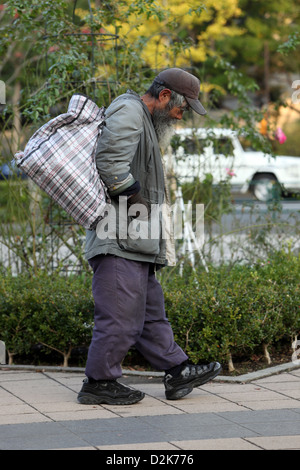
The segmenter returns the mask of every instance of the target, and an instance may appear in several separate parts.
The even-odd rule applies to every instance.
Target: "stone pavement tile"
[[[225,438],[223,439],[206,439],[186,441],[178,441],[170,442],[177,447],[183,450],[260,450],[258,446],[240,438]]]
[[[126,405],[122,406],[116,405],[101,405],[106,409],[112,412],[121,417],[132,417],[145,416],[158,415],[179,414],[183,414],[184,412],[176,407],[172,402],[167,403],[158,399],[156,399],[150,396],[146,395],[143,400],[133,405]]]
[[[243,413],[237,412],[230,412],[222,413],[221,416],[225,419],[237,424],[241,424],[246,426],[252,423],[264,423],[293,422],[298,422],[299,424],[300,418],[299,413],[289,409],[272,410],[268,409],[269,410],[253,411],[244,411]]]
[[[105,420],[93,420],[67,421],[63,423],[64,427],[82,439],[90,445],[97,447],[111,445],[127,445],[160,442],[186,441],[202,439],[221,438],[227,438],[232,437],[236,438],[257,436],[257,434],[244,426],[231,422],[219,415],[208,413],[201,413],[197,415],[165,415],[134,417],[120,418]]]
[[[221,397],[216,394],[212,394],[202,390],[200,395],[199,389],[194,389],[192,393],[180,400],[174,401],[168,401],[168,403],[172,403],[179,410],[181,410],[186,413],[216,412],[223,411],[241,411],[245,408],[233,402],[228,400]]]
[[[230,421],[226,418],[223,418],[222,413],[200,413],[196,414],[184,414],[180,416],[174,415],[145,417],[140,420],[145,423],[146,423],[148,427],[154,427],[158,429],[163,430],[165,437],[164,441],[172,442],[181,440],[194,440],[201,439],[220,438],[253,436],[257,434],[251,430]]]
[[[247,438],[247,441],[256,445],[263,449],[268,450],[300,450],[300,435],[294,435],[286,436],[282,435],[280,436],[258,437]]]
[[[279,383],[299,383],[300,379],[300,370],[297,377],[296,373],[297,374],[296,372],[290,373],[280,373],[282,374],[273,375],[253,381],[252,383],[258,384]]]
[[[48,372],[43,374],[48,378],[49,383],[51,380],[55,383],[62,385],[71,389],[75,392],[78,393],[80,390],[82,386],[83,381],[85,377],[84,375],[77,373],[62,373]]]
[[[76,400],[76,396],[74,392],[64,386],[43,378],[39,380],[29,380],[17,382],[11,381],[2,382],[1,385],[4,389],[12,395],[30,404],[61,402],[61,403],[70,401],[72,402]]]
[[[144,443],[125,444],[113,445],[105,445],[97,446],[97,449],[102,450],[113,450],[111,451],[120,450],[135,450],[133,451],[142,450],[169,450],[178,451],[178,447],[168,442],[146,442]]]
[[[278,392],[287,397],[293,398],[299,400],[299,405],[300,403],[300,382],[297,389],[287,387],[284,389],[275,389],[273,386],[272,390]]]
[[[8,426],[0,426],[0,441],[2,450],[44,450],[56,448],[79,447],[83,447],[89,445],[88,443],[64,427],[57,423],[49,422],[36,422],[34,423],[12,424]]]
[[[183,411],[173,407],[164,406],[157,406],[153,405],[149,406],[143,406],[141,401],[139,408],[137,404],[133,406],[122,406],[102,405],[108,410],[114,412],[119,416],[126,418],[127,417],[157,416],[157,414],[166,416],[171,414],[180,415],[185,413]]]
[[[35,390],[40,389],[46,392],[48,390],[52,392],[54,390],[66,389],[66,387],[58,383],[43,376],[39,377],[41,378],[36,378],[24,380],[0,380],[1,386],[7,390],[11,391],[13,393],[18,392],[22,393],[31,392]]]
[[[66,387],[58,382],[50,379],[40,374],[41,375],[37,378],[33,376],[25,380],[1,380],[0,382],[4,388],[13,392],[20,390],[21,391],[31,391],[39,388],[40,389],[45,390],[66,389]],[[1,379],[3,378],[0,376]]]
[[[160,380],[154,383],[148,377],[144,377],[142,382],[135,377],[123,377],[119,379],[119,383],[120,382],[142,391],[146,391],[150,396],[153,390],[155,397],[158,393],[162,399],[165,397],[164,392],[164,387],[162,381]],[[84,375],[77,373],[56,373],[48,372],[44,374],[54,380],[78,393],[82,386],[82,383],[85,377]]]
[[[263,388],[271,391],[276,392],[284,397],[284,396],[300,400],[300,377],[289,374],[282,374],[278,376],[268,377],[255,383]]]
[[[227,393],[229,392],[219,393],[218,396],[240,404],[243,402],[260,401],[267,401],[278,399],[285,399],[285,397],[277,394],[277,393],[271,390],[267,390],[257,387],[257,389],[252,391],[243,393],[235,392]]]
[[[121,418],[116,416],[114,419],[102,420],[97,419],[76,421],[72,420],[63,422],[63,428],[68,430],[73,433],[78,435],[82,435],[86,433],[100,434],[104,432],[126,432],[130,433],[140,429],[140,428],[145,427],[139,418],[134,417],[126,418]]]
[[[0,434],[1,432],[1,426],[4,425],[22,424],[46,422],[52,421],[47,417],[37,412],[34,412],[31,408],[32,412],[23,412],[17,413],[18,410],[14,411],[15,412],[8,415],[1,415],[0,418]],[[0,439],[0,447],[1,445],[1,437]]]
[[[177,405],[178,410],[189,414],[196,413],[203,413],[212,412],[219,413],[217,412],[236,411],[243,411],[248,409],[241,405],[237,404],[224,400],[220,402],[209,402],[189,403],[185,403],[183,399]]]
[[[211,382],[202,386],[201,385],[201,389],[209,393],[218,395],[235,393],[237,394],[241,394],[255,392],[260,388],[259,385],[254,384],[250,383],[243,384],[237,383],[238,384],[226,383]]]
[[[234,424],[228,420],[226,413],[218,413],[220,414],[212,413],[196,413],[194,414],[170,415],[165,416],[161,415],[152,416],[148,417],[142,417],[140,420],[141,422],[154,427],[165,430],[165,432],[171,432],[177,429],[180,431],[184,431],[189,428],[200,426],[212,425],[213,426],[229,425]],[[223,418],[223,414],[226,416]]]
[[[24,403],[20,401],[21,402],[12,406],[9,404],[0,405],[0,424],[1,422],[1,417],[6,416],[8,416],[22,414],[32,413],[34,410],[30,405],[24,404]]]
[[[287,391],[299,390],[300,386],[300,380],[299,380],[295,382],[282,382],[268,383],[263,385],[265,389],[271,390],[273,391],[286,393],[284,392]]]
[[[165,433],[160,430],[156,429],[137,426],[135,429],[129,429],[112,430],[108,428],[104,427],[100,432],[90,431],[86,432],[82,432],[79,434],[80,438],[89,444],[96,447],[103,446],[111,445],[112,443],[116,446],[121,445],[131,445],[137,443],[141,444],[151,442],[165,442],[166,438]]]
[[[47,393],[41,390],[37,390],[33,392],[24,393],[20,394],[20,398],[30,405],[37,406],[38,404],[53,403],[75,402],[76,398],[73,392],[67,391],[53,392],[52,394],[49,390]]]
[[[6,405],[6,406],[10,405],[11,406],[21,404],[24,402],[17,397],[13,395],[9,392],[8,391],[1,388],[1,383],[0,385],[0,407]]]
[[[220,387],[214,387],[214,393],[221,397],[237,404],[238,405],[254,410],[266,409],[287,408],[300,407],[300,399],[299,401],[288,394],[286,394],[282,391],[278,391],[271,389],[270,385],[255,383],[257,384],[246,384],[240,388],[231,388],[231,390],[224,385]],[[298,391],[294,393],[297,395]]]
[[[276,421],[264,423],[264,422],[251,423],[247,423],[247,429],[252,431],[258,435],[265,436],[298,435],[300,441],[300,420],[298,421]],[[245,437],[250,437],[249,435]]]
[[[94,410],[98,409],[99,405],[80,405],[75,398],[73,401],[63,402],[65,401],[59,402],[41,403],[35,404],[35,409],[43,413],[61,412],[84,411]]]
[[[193,399],[208,400],[212,402],[220,402],[221,399],[218,393],[213,393],[202,388],[203,387],[197,387],[199,388],[194,388],[191,394],[187,395],[186,399]]]
[[[224,419],[228,419],[228,421],[238,424],[260,436],[299,435],[299,442],[300,440],[300,414],[289,409],[281,410],[272,410],[253,411],[246,411],[242,413],[223,413],[222,416]],[[251,436],[243,436],[247,438]]]
[[[246,385],[242,388],[240,384],[230,385],[232,384],[213,384],[217,387],[212,387],[208,385],[194,389],[193,392],[182,399],[174,401],[166,400],[164,390],[165,389],[157,388],[157,384],[153,384],[149,385],[145,384],[139,384],[138,388],[142,390],[146,393],[160,400],[170,407],[186,413],[196,413],[213,411],[236,411],[246,409],[242,405],[234,403],[233,401],[225,397],[220,396],[219,393],[227,392],[230,396],[231,391],[238,392],[255,391],[255,387],[251,385]]]
[[[68,382],[75,382],[80,383],[85,379],[85,375],[77,372],[54,372],[48,371],[43,373],[44,376],[55,380],[59,382],[65,383]]]
[[[161,384],[154,384],[143,383],[139,384],[135,384],[134,388],[135,388],[141,391],[154,398],[156,398],[162,400],[166,400],[165,393],[165,389],[163,385]]]
[[[1,450],[46,450],[63,449],[70,448],[79,449],[83,448],[85,444],[84,440],[72,435],[64,435],[63,437],[54,435],[46,436],[48,437],[36,436],[31,436],[27,435],[29,436],[21,437],[7,438],[1,442]],[[87,442],[86,446],[90,446]]]
[[[300,408],[300,401],[291,398],[287,398],[281,397],[280,399],[260,401],[248,401],[250,402],[245,401],[239,402],[239,404],[251,410],[265,410],[269,409],[273,410],[278,409],[283,409]]]
[[[264,383],[262,386],[266,389],[270,391],[276,392],[284,397],[288,397],[296,399],[300,399],[300,380],[299,380],[295,382],[278,382],[270,383],[272,382]]]
[[[70,448],[72,447],[66,448],[54,448],[50,450],[57,451],[90,451],[96,451],[97,449],[97,448],[89,446],[85,447],[76,447]]]
[[[83,420],[96,419],[103,420],[112,419],[116,418],[116,415],[107,410],[100,407],[95,407],[95,409],[71,411],[47,412],[47,416],[52,420],[58,422],[68,421],[72,420],[76,421],[77,420]]]
[[[159,401],[151,400],[151,397],[146,397],[140,402],[133,405],[82,405],[75,403],[58,403],[57,405],[54,403],[44,403],[35,405],[35,407],[55,421],[65,420],[96,419],[106,419],[120,417],[133,417],[157,415],[178,414],[182,414],[182,411],[164,404]]]
[[[23,371],[4,370],[0,370],[0,383],[3,383],[9,381],[14,381],[18,382],[23,381],[41,380],[42,379],[47,380],[47,377],[42,374],[41,372]]]
[[[165,439],[169,442],[179,441],[187,440],[185,441],[195,440],[225,438],[239,438],[255,436],[258,434],[252,430],[246,429],[242,426],[233,424],[213,425],[207,425],[202,425],[192,426],[188,428],[183,430],[179,427],[168,431],[165,435]]]

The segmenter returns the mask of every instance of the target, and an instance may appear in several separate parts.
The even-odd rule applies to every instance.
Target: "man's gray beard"
[[[174,126],[177,121],[176,119],[170,118],[168,110],[154,110],[152,116],[153,123],[156,133],[158,141],[162,151],[166,151],[167,148],[170,143],[172,137],[174,133]]]

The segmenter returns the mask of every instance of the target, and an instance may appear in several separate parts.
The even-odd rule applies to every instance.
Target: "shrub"
[[[0,327],[0,337],[6,344],[11,363],[15,354],[27,353],[34,344],[39,343],[45,347],[46,351],[55,350],[63,356],[64,360],[63,366],[68,366],[68,360],[73,349],[78,346],[88,344],[91,338],[91,331],[93,320],[93,303],[89,281],[89,277],[83,278],[73,276],[69,278],[58,276],[49,276],[44,273],[40,273],[35,277],[20,276],[16,277],[6,276],[1,279],[1,304]]]
[[[0,277],[0,339],[5,342],[9,358],[9,363],[12,363],[14,355],[21,354],[29,352],[32,342],[32,333],[30,329],[30,317],[32,313],[31,290],[31,280],[27,278],[14,278],[10,276]]]
[[[275,252],[266,262],[259,262],[254,265],[210,266],[208,273],[200,267],[195,271],[187,266],[182,275],[169,273],[161,282],[165,293],[165,303],[167,315],[173,329],[175,339],[195,363],[204,360],[217,360],[223,363],[227,362],[233,370],[232,358],[250,355],[259,348],[264,351],[266,359],[270,362],[269,350],[287,337],[293,341],[300,332],[300,257],[287,252]],[[41,272],[34,276],[20,276],[14,277],[7,275],[0,277],[0,339],[6,342],[11,363],[15,354],[26,354],[34,344],[43,345],[46,351],[56,350],[64,357],[64,366],[67,366],[71,351],[76,347],[88,346],[91,340],[93,320],[93,302],[91,288],[91,275],[63,277],[56,275],[49,276]]]
[[[300,273],[299,257],[289,253],[276,253],[265,263],[258,263],[254,266],[242,265],[236,265],[229,269],[225,266],[217,267],[210,267],[209,272],[199,269],[194,273],[185,273],[185,277],[175,276],[164,285],[167,314],[175,333],[176,340],[193,360],[218,360],[222,362],[230,362],[233,355],[249,354],[259,347],[263,349],[266,359],[270,362],[268,347],[275,344],[287,335],[292,338],[300,333],[300,289],[299,285]]]

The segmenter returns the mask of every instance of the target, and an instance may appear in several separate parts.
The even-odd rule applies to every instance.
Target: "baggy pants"
[[[94,272],[92,287],[95,306],[95,313],[93,335],[89,349],[85,372],[87,376],[96,380],[112,380],[122,376],[121,363],[130,348],[134,346],[155,369],[162,371],[180,364],[188,358],[174,340],[173,332],[165,314],[163,291],[155,276],[153,265],[149,263],[133,261],[110,255],[99,255],[89,260]]]

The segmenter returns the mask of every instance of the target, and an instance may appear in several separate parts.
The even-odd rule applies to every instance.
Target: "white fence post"
[[[6,364],[6,351],[5,344],[4,342],[0,340],[0,364]]]

